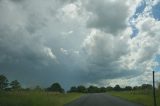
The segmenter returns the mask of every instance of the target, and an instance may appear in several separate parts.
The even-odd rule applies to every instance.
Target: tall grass
[[[44,92],[32,92],[26,91],[28,92],[20,91],[18,92],[0,92],[0,106],[62,106],[67,103],[73,100],[78,98],[84,94],[75,93],[65,94]]]
[[[116,92],[110,92],[111,95],[119,97],[127,100],[132,101],[137,103],[142,104],[145,106],[154,106],[153,103],[153,97],[152,90],[139,90],[137,91],[130,91]],[[157,106],[160,106],[160,90],[157,90],[156,92]]]

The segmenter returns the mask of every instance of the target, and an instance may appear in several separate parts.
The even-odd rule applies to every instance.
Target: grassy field
[[[128,91],[118,92],[110,92],[111,95],[119,97],[127,100],[132,101],[137,103],[142,104],[145,106],[153,106],[153,97],[151,89],[150,91],[145,90],[147,91],[132,91],[128,92],[130,91],[126,92]],[[160,106],[160,91],[157,91],[156,94],[157,102],[157,106]]]
[[[55,93],[39,92],[26,92],[22,91],[24,92],[18,91],[20,92],[0,92],[0,106],[62,106],[67,103],[78,98],[83,95],[85,94],[75,93],[65,94]]]

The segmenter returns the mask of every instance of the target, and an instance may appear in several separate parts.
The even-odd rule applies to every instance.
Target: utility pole
[[[155,82],[154,71],[153,72],[153,96],[154,102],[154,106],[157,106],[156,102],[156,98],[155,89]]]

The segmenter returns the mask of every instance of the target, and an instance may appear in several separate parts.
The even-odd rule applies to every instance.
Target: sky
[[[10,80],[18,80],[25,87],[32,87],[39,85],[46,88],[55,82],[59,82],[63,88],[68,89],[72,86],[79,85],[83,85],[87,86],[91,85],[102,86],[114,86],[118,83],[121,87],[128,85],[132,86],[139,85],[146,83],[152,84],[152,71],[156,70],[156,83],[160,82],[160,0],[0,0],[0,74],[4,74]]]

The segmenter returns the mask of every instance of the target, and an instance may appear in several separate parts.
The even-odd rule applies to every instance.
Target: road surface
[[[105,93],[97,93],[95,94],[89,94],[82,97],[72,102],[65,105],[66,106],[143,106],[141,105],[127,101],[116,97],[111,96]]]

